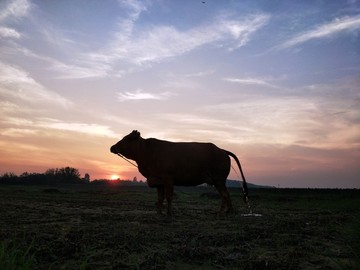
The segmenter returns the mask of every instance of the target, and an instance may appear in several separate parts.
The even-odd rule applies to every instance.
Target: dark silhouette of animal
[[[234,158],[240,170],[243,181],[243,186],[244,200],[246,204],[248,194],[246,181],[239,161],[235,154],[219,148],[215,145],[211,143],[185,142],[172,142],[150,138],[146,139],[142,138],[139,132],[136,129],[110,148],[111,152],[120,156],[136,161],[140,173],[147,178],[147,183],[149,187],[156,187],[158,195],[157,208],[158,213],[161,213],[164,197],[168,202],[167,215],[170,216],[172,212],[171,207],[173,196],[173,186],[194,186],[205,183],[215,186],[222,199],[220,213],[226,212],[233,212],[233,208],[229,193],[225,184],[231,165],[229,156]]]

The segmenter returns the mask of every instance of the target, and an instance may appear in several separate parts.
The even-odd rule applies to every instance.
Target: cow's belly
[[[164,161],[160,166],[155,165],[149,169],[146,170],[139,167],[140,172],[147,178],[147,182],[150,187],[155,187],[161,185],[190,186],[196,186],[205,183],[212,185],[219,183],[225,183],[230,169],[230,161],[227,155],[224,159],[220,158],[214,161],[210,159],[208,160],[202,160],[199,158],[195,161],[193,156],[188,156],[188,157],[176,160],[168,159],[168,162]],[[212,166],[207,165],[212,163]]]
[[[175,179],[174,184],[176,186],[195,186],[200,185],[206,182],[208,182],[204,179],[199,178],[193,179],[186,178],[183,178],[179,179]]]
[[[226,173],[225,173],[221,175],[214,175],[210,172],[204,171],[203,173],[197,174],[175,174],[174,177],[174,185],[179,186],[195,186],[206,183],[212,185],[214,185],[214,181],[226,181],[227,175]]]
[[[154,176],[147,177],[147,183],[149,187],[156,187],[162,185],[171,184],[177,186],[196,186],[205,183],[212,185],[214,184],[214,178],[208,173],[205,172],[201,174],[192,174],[176,173],[164,175]],[[220,178],[218,177],[215,179],[221,179],[225,181],[226,180],[226,176]]]
[[[163,178],[159,176],[160,177],[148,177],[147,179],[147,183],[149,187],[155,187],[159,186],[164,185],[165,182]]]

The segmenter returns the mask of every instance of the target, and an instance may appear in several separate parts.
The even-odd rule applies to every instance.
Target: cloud
[[[29,1],[25,0],[13,0],[15,1],[11,1],[3,2],[0,6],[0,23],[1,23],[5,24],[11,20],[17,20],[27,15],[31,7],[31,5]],[[0,38],[5,38],[20,39],[23,35],[18,31],[11,27],[4,26],[0,26]]]
[[[8,129],[0,130],[0,134],[3,136],[14,137],[27,137],[32,135],[36,135],[37,133],[37,131],[33,129],[14,128],[13,128],[6,128]]]
[[[31,7],[31,3],[27,0],[15,0],[13,1],[7,1],[7,2],[3,9],[0,9],[0,21],[11,18],[17,19],[23,17],[27,15]]]
[[[46,43],[50,45],[53,48],[58,48],[63,51],[65,52],[67,51],[71,51],[78,46],[80,46],[80,44],[78,44],[73,40],[66,35],[64,34],[62,30],[56,27],[55,27],[48,22],[46,25],[42,25],[37,27],[37,29]]]
[[[67,64],[58,60],[50,58],[46,60],[50,63],[50,69],[61,73],[61,75],[58,75],[54,78],[61,79],[73,79],[96,78],[101,78],[106,77],[110,68],[109,66],[101,63],[100,64],[90,63],[80,65],[72,64]]]
[[[106,77],[111,69],[111,67],[101,62],[97,62],[89,59],[83,59],[80,55],[76,60],[76,54],[70,59],[74,64],[69,64],[51,57],[44,55],[39,54],[19,44],[13,43],[10,46],[2,48],[4,53],[8,55],[22,55],[20,56],[31,58],[31,61],[35,61],[34,60],[42,62],[47,67],[49,71],[56,72],[56,75],[52,75],[53,78],[60,79],[73,79],[96,78],[101,78]],[[0,30],[0,37],[1,35],[1,28]]]
[[[360,29],[360,16],[359,15],[355,16],[347,16],[333,20],[332,22],[326,24],[320,25],[313,29],[299,34],[296,36],[286,41],[280,45],[274,48],[277,49],[285,49],[296,46],[298,45],[314,39],[326,38],[331,37],[341,32],[348,31],[352,31]]]
[[[113,138],[118,136],[107,126],[97,124],[93,124],[73,122],[68,122],[60,121],[56,119],[42,118],[39,122],[35,123],[35,126],[42,127],[42,128],[60,130],[65,131],[69,131],[83,133],[89,135],[104,137],[108,137]]]
[[[268,144],[299,145],[324,149],[359,149],[360,143],[360,120],[358,78],[348,78],[325,84],[315,84],[298,87],[287,93],[281,92],[279,96],[258,94],[241,95],[241,99],[235,99],[231,101],[202,107],[201,111],[214,118],[227,117],[223,119],[237,119],[229,125],[238,129],[232,128],[235,132],[233,138],[246,144]],[[262,81],[250,80],[250,83],[262,84]]]
[[[331,132],[335,124],[328,121],[324,121],[324,116],[321,111],[318,101],[301,97],[264,97],[255,96],[244,97],[242,102],[228,103],[223,103],[204,107],[203,111],[211,115],[226,115],[228,119],[236,119],[232,127],[238,127],[238,131],[233,136],[233,140],[247,144],[277,144],[290,145],[302,142],[306,145],[330,145],[332,142],[325,139],[328,133]]]
[[[22,136],[25,136],[39,133],[39,129],[44,130],[56,130],[83,133],[88,135],[114,138],[118,136],[108,127],[104,125],[84,123],[78,122],[69,122],[57,119],[44,117],[40,118],[34,118],[31,120],[17,117],[7,117],[6,119],[1,121],[4,124],[11,126],[11,127],[2,130],[0,134],[8,136],[18,137],[21,136],[21,131],[25,131]],[[44,134],[44,132],[41,133]]]
[[[147,7],[144,1],[130,0],[118,0],[119,4],[129,9],[130,11],[131,16],[132,20],[136,20],[140,15],[143,11],[147,10]]]
[[[41,53],[36,53],[36,48],[23,48],[15,42],[17,48],[12,50],[13,44],[6,48],[7,54],[17,51],[28,57],[32,57],[46,62],[47,69],[58,73],[54,78],[63,79],[76,79],[91,78],[118,77],[142,66],[161,62],[190,52],[206,45],[214,45],[233,50],[244,46],[250,42],[252,35],[268,23],[270,16],[266,14],[260,14],[250,15],[240,19],[234,19],[227,15],[215,18],[212,22],[208,22],[186,29],[179,29],[171,25],[158,24],[145,26],[138,22],[142,14],[148,10],[150,2],[119,0],[118,2],[121,6],[124,13],[118,20],[117,26],[111,37],[102,47],[91,50],[84,49],[84,33],[74,35],[70,39],[64,30],[60,30],[55,26],[48,23],[42,23],[40,18],[34,18],[31,22],[34,26],[34,36],[43,41],[42,45],[57,50],[58,59],[44,55],[43,49]],[[31,6],[29,2],[24,0],[17,0],[19,9],[7,6],[6,12],[2,12],[4,18],[26,16]],[[19,39],[23,35],[16,29],[3,26],[0,30],[0,37]]]
[[[250,77],[246,77],[244,78],[224,78],[224,80],[229,82],[242,84],[249,85],[253,85],[264,86],[274,88],[282,88],[278,86],[267,81],[267,80],[260,78]]]
[[[6,27],[1,27],[0,25],[0,37],[11,38],[19,39],[21,36],[21,34],[17,31],[14,29]]]
[[[209,70],[207,71],[200,71],[198,72],[185,74],[184,77],[189,78],[204,77],[215,73],[215,70]]]
[[[7,101],[0,101],[0,109],[1,115],[8,113],[11,113],[16,112],[20,110],[20,106],[17,105],[17,104]]]
[[[5,97],[6,100],[10,98],[16,101],[17,104],[19,100],[27,102],[36,103],[41,103],[45,102],[48,104],[57,105],[65,107],[71,106],[72,102],[63,97],[56,93],[48,90],[43,86],[37,82],[25,71],[17,67],[11,66],[0,62],[0,94]]]
[[[159,119],[171,121],[176,121],[178,125],[179,124],[183,124],[185,125],[202,127],[215,128],[223,127],[229,124],[228,121],[217,119],[212,118],[194,114],[172,113],[166,113],[168,114],[162,114],[158,115]]]
[[[164,92],[156,94],[152,93],[143,92],[143,90],[139,89],[134,92],[117,93],[117,96],[119,101],[134,100],[163,100],[167,99],[174,94],[171,93],[169,92]]]
[[[236,41],[236,46],[230,49],[236,49],[246,45],[250,40],[250,36],[256,31],[268,23],[270,16],[265,14],[259,14],[255,15],[252,15],[248,17],[243,21],[230,20],[226,20],[222,21],[222,27],[226,28]]]
[[[96,53],[89,54],[89,58],[106,61],[112,63],[119,61],[125,61],[130,64],[141,65],[148,63],[158,62],[187,53],[205,45],[218,43],[227,44],[228,48],[233,49],[239,48],[246,45],[250,40],[250,36],[253,34],[268,22],[270,16],[265,14],[258,14],[249,16],[241,20],[231,20],[226,18],[216,19],[213,23],[201,25],[187,30],[181,30],[169,25],[156,25],[150,28],[145,29],[136,29],[136,19],[133,18],[122,21],[118,30],[113,39],[106,48]]]

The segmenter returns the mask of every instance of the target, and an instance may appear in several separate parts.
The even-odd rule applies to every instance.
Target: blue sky
[[[90,174],[93,179],[114,177],[143,179],[136,170],[109,152],[109,146],[136,128],[143,136],[178,141],[209,141],[238,154],[249,182],[288,187],[360,187],[360,48],[360,1],[354,1],[100,1],[46,1],[14,0],[0,2],[0,172],[42,172],[51,167],[72,166]],[[232,172],[229,178],[237,178]]]

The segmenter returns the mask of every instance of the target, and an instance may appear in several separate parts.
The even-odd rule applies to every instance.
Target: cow
[[[146,177],[148,186],[157,188],[158,199],[156,203],[157,208],[157,212],[161,214],[162,205],[165,197],[167,201],[167,215],[171,216],[172,212],[173,186],[196,186],[204,183],[215,186],[222,199],[220,210],[221,215],[225,211],[230,213],[234,211],[228,190],[227,189],[225,183],[230,170],[231,163],[229,155],[235,160],[241,172],[243,183],[243,188],[244,202],[247,203],[248,199],[248,193],[247,184],[239,161],[236,155],[226,150],[222,149],[211,143],[187,142],[173,142],[151,138],[144,139],[137,130],[134,130],[110,148],[111,152],[124,158],[134,160],[137,164],[138,169],[141,174]]]

